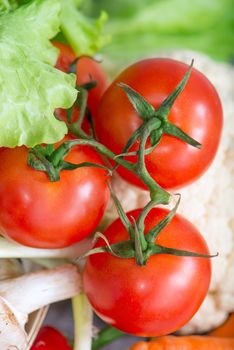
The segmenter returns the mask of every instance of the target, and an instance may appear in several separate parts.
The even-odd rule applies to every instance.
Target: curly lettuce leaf
[[[60,2],[56,0],[36,0],[7,13],[3,14],[0,18],[0,101],[1,108],[0,113],[0,146],[13,147],[21,145],[32,147],[40,143],[53,143],[61,139],[67,131],[66,124],[55,119],[54,112],[55,108],[68,108],[74,103],[77,93],[75,86],[75,76],[63,73],[53,67],[56,61],[58,52],[51,44],[49,39],[55,36],[59,30],[60,24]]]
[[[78,0],[60,0],[62,8],[61,15],[61,27],[62,33],[73,49],[77,55],[88,55],[92,56],[101,49],[104,45],[108,43],[110,38],[109,35],[105,35],[102,33],[103,27],[107,19],[107,15],[106,12],[102,11],[98,19],[93,19],[84,15],[79,9],[82,1]]]
[[[9,12],[11,10],[16,8],[17,6],[17,0],[0,0],[0,16],[2,13]]]

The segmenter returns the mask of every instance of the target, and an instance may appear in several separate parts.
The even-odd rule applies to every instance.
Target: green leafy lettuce
[[[69,43],[77,55],[93,55],[102,48],[105,44],[109,42],[109,35],[103,35],[102,33],[104,25],[107,19],[107,14],[102,10],[100,15],[97,19],[93,19],[85,15],[79,10],[83,0],[60,0],[62,8],[61,17],[61,29],[62,33],[65,38]]]
[[[33,146],[40,143],[53,143],[61,139],[67,131],[66,124],[55,119],[54,112],[55,108],[69,108],[75,101],[77,94],[75,87],[75,76],[63,73],[54,68],[58,53],[49,40],[57,34],[60,24],[60,2],[56,0],[35,0],[12,11],[4,13],[0,17],[0,107],[0,146],[13,147],[20,145]]]
[[[17,0],[0,0],[0,14],[5,13],[17,7]]]
[[[122,63],[140,58],[146,55],[151,55],[162,49],[190,49],[203,52],[216,59],[223,60],[231,60],[234,56],[234,21],[233,0],[198,0],[194,1],[182,0],[120,0],[116,1],[102,0],[87,0],[84,9],[87,14],[95,16],[102,9],[106,10],[110,19],[106,26],[106,31],[112,36],[112,41],[103,51],[112,61]]]
[[[85,15],[83,9],[87,0],[59,0],[61,5],[61,11],[60,18],[61,22],[60,27],[60,31],[56,39],[60,41],[69,43],[77,55],[94,55],[105,45],[110,42],[110,36],[103,33],[103,29],[108,17],[106,11],[99,10],[95,18]],[[27,3],[33,0],[0,0],[0,12],[1,14],[1,9],[5,11]]]

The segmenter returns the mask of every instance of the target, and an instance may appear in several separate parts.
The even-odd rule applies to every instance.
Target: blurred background
[[[110,43],[104,47],[102,51],[109,59],[113,63],[120,65],[157,52],[163,49],[188,49],[202,52],[217,60],[231,62],[234,58],[234,0],[197,0],[193,1],[181,0],[117,0],[113,1],[105,0],[84,0],[82,7],[82,11],[88,15],[97,17],[102,10],[106,11],[109,17],[105,26],[105,33],[109,34],[111,38]]]

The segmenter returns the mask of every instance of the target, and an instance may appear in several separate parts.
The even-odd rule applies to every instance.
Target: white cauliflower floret
[[[201,306],[199,310],[194,316],[190,322],[179,332],[182,333],[186,334],[191,333],[196,333],[209,331],[211,329],[217,327],[217,325],[222,324],[225,320],[227,316],[225,312],[217,306],[216,299],[216,295],[214,294],[209,293]]]
[[[188,51],[176,51],[174,52],[167,52],[167,56],[189,63],[193,57],[195,60],[195,67],[207,76],[216,88],[222,101],[224,113],[224,126],[221,143],[216,157],[213,163],[206,173],[197,181],[189,186],[181,190],[182,197],[178,212],[187,218],[198,228],[205,238],[212,254],[218,251],[220,255],[212,259],[212,278],[209,292],[207,296],[199,310],[193,318],[182,330],[183,333],[204,332],[219,325],[223,322],[230,312],[234,311],[234,209],[233,205],[234,193],[234,120],[233,116],[234,104],[234,69],[229,65],[215,62],[204,55]],[[136,208],[142,207],[149,201],[149,197],[148,193],[130,185],[116,175],[113,182],[114,189],[125,210],[130,210]],[[110,203],[105,219],[105,223],[112,221],[117,215],[113,203]],[[165,56],[164,52],[161,56]]]

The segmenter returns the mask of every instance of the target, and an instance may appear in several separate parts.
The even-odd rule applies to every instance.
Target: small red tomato
[[[87,83],[91,81],[95,81],[97,85],[89,91],[88,96],[88,106],[92,114],[96,112],[99,102],[103,94],[107,87],[107,77],[104,71],[99,63],[92,58],[87,56],[81,56],[78,60],[76,66],[77,84],[80,85]],[[60,51],[60,53],[56,65],[57,68],[65,72],[68,72],[70,64],[75,60],[76,56],[70,47],[64,44],[57,42],[53,42],[53,45],[57,47]]]
[[[31,348],[31,350],[72,350],[72,349],[69,345],[65,337],[57,330],[56,329],[49,326],[44,326],[39,332]]]
[[[125,332],[140,336],[161,336],[175,331],[188,322],[198,309],[207,293],[211,275],[211,264],[209,258],[172,256],[167,254],[161,254],[150,256],[145,266],[138,266],[133,258],[124,259],[116,257],[108,253],[99,253],[88,257],[86,263],[83,276],[84,290],[94,310],[104,321]],[[157,244],[171,248],[191,251],[204,254],[209,254],[206,243],[196,228],[189,221],[177,214],[173,219],[159,235],[156,240]],[[116,243],[128,239],[128,233],[118,218],[104,233],[110,244]],[[155,208],[146,216],[145,227],[146,232],[153,228],[156,224],[164,218],[168,211],[160,208]],[[128,213],[128,217],[137,219],[142,210],[135,210]],[[103,241],[98,243],[95,247],[104,245]]]
[[[202,144],[202,150],[197,149],[170,135],[163,135],[159,144],[150,154],[145,157],[146,166],[151,176],[164,188],[174,189],[182,187],[194,181],[204,173],[214,158],[219,144],[223,120],[221,103],[218,95],[214,87],[204,75],[195,69],[192,69],[191,75],[184,90],[178,97],[169,114],[168,119],[190,136]],[[116,84],[123,82],[134,89],[157,109],[167,96],[172,92],[188,70],[188,66],[175,60],[162,58],[140,60],[123,71],[108,88],[102,98],[94,118],[95,129],[98,139],[117,154],[121,153],[131,135],[143,122],[136,113],[123,90]],[[138,178],[121,166],[117,170],[125,179],[134,184],[146,188]],[[137,150],[139,143],[135,143],[131,150]],[[136,157],[128,157],[131,161],[136,162]]]
[[[61,248],[72,244],[81,240],[93,232],[103,216],[109,196],[109,190],[106,182],[107,178],[105,170],[91,167],[84,167],[73,170],[62,170],[60,174],[60,180],[56,182],[49,181],[47,174],[41,171],[35,170],[27,165],[28,148],[24,147],[17,147],[13,149],[5,148],[0,149],[0,233],[4,236],[24,245],[40,248]],[[98,153],[92,148],[88,146],[75,146],[64,159],[67,161],[76,164],[87,162],[103,164],[102,160]]]

